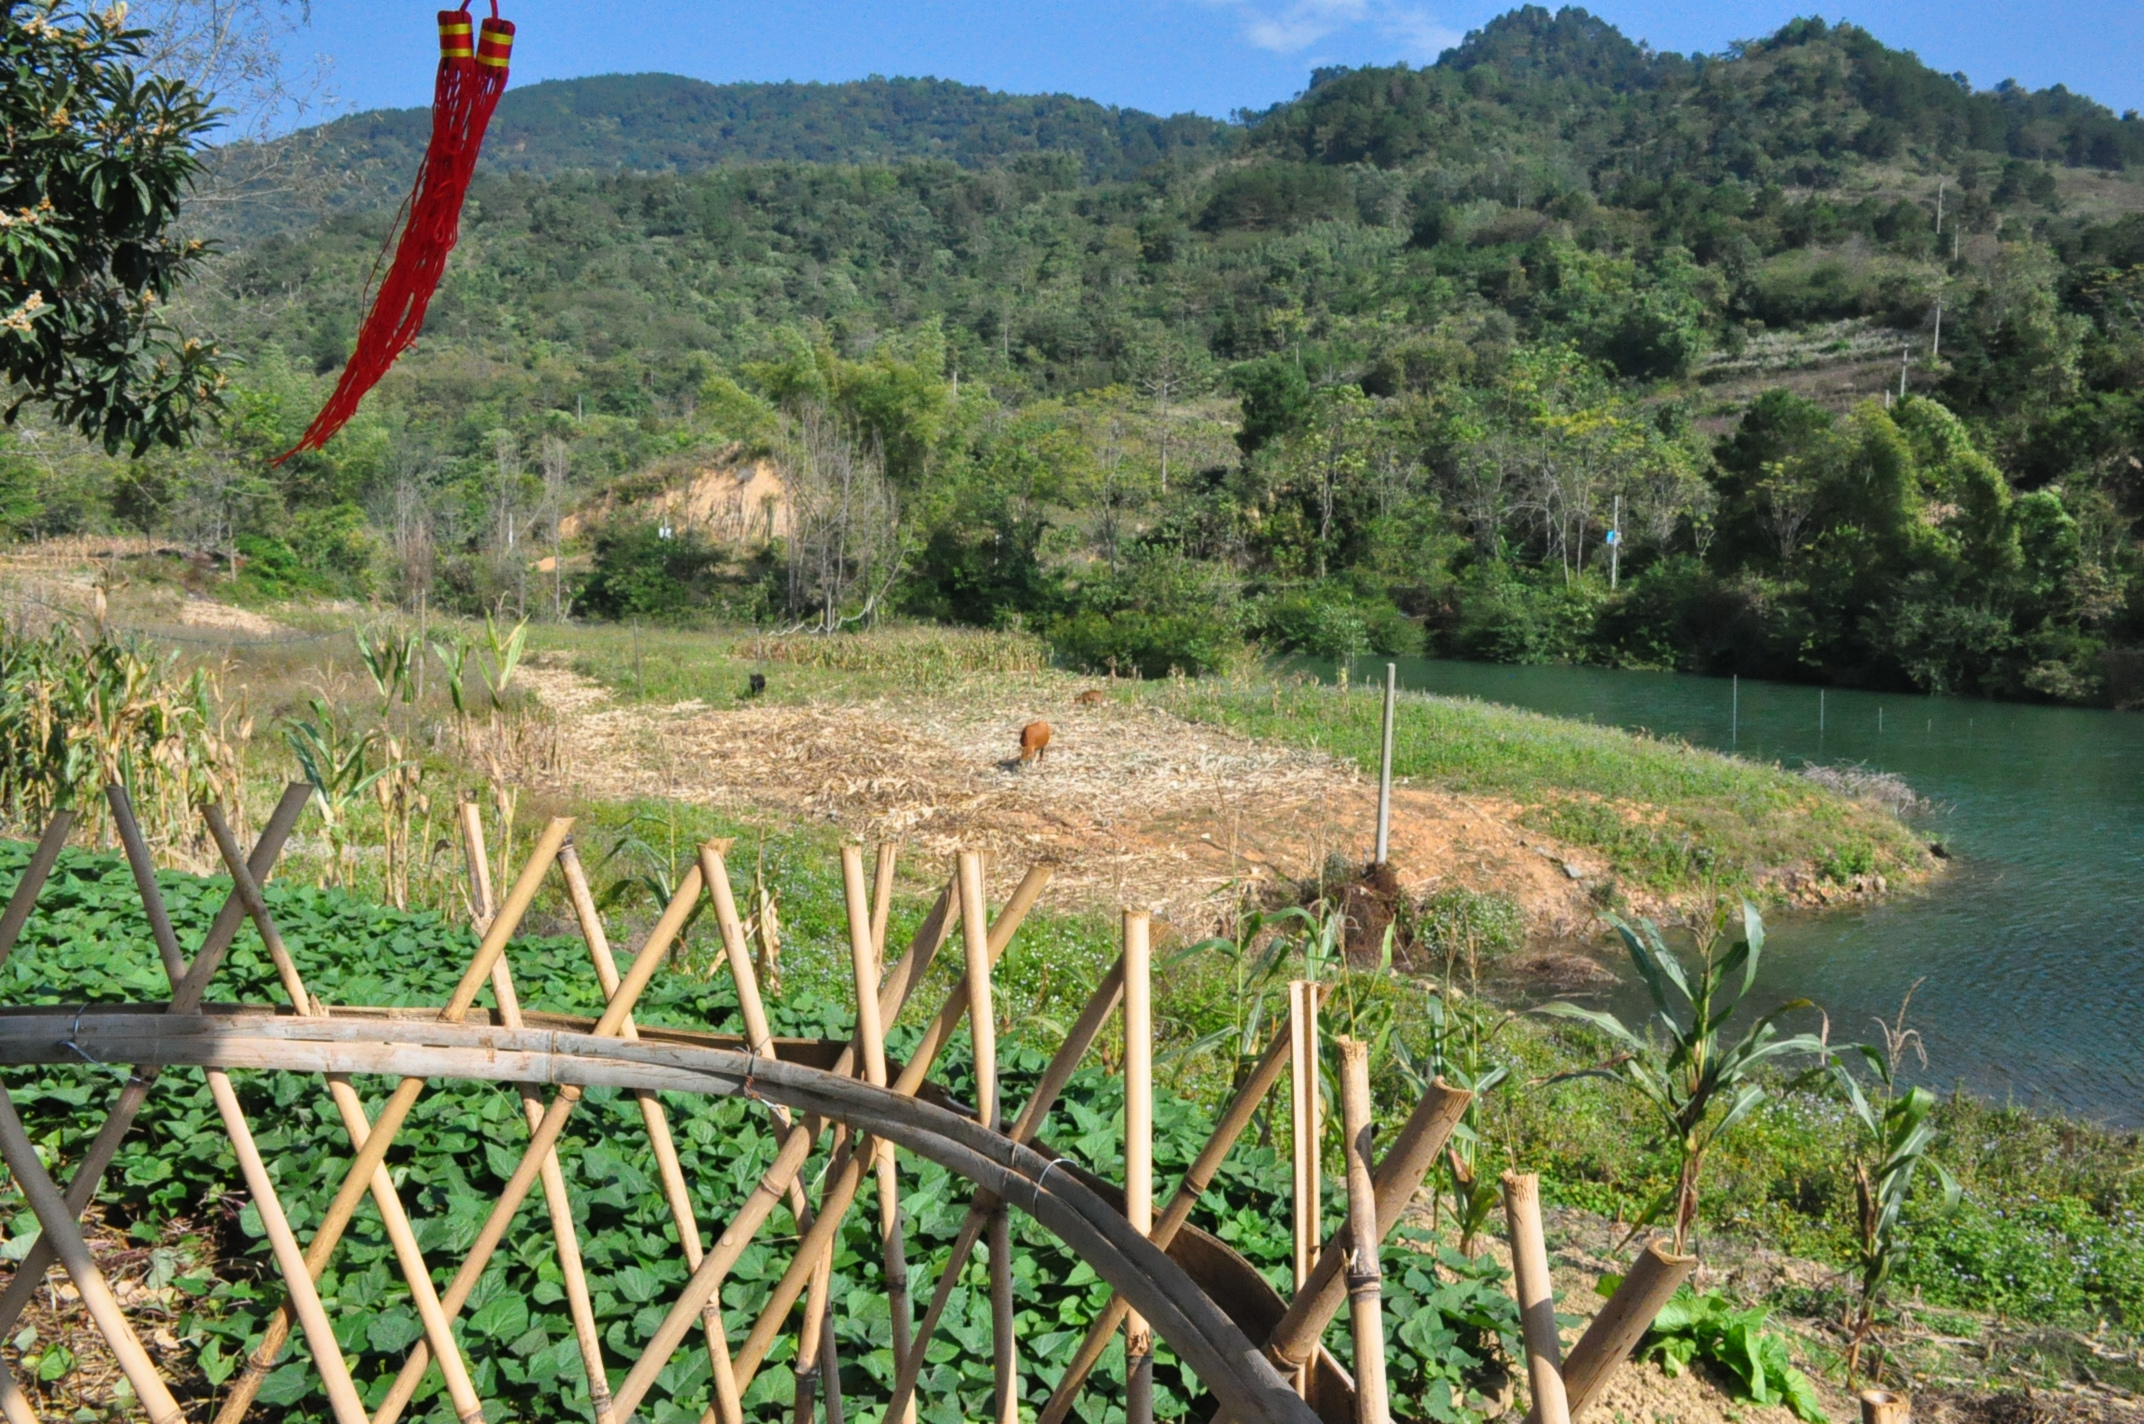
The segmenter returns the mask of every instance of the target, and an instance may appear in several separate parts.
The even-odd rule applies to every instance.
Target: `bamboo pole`
[[[1862,1424],[1909,1424],[1911,1417],[1910,1400],[1907,1396],[1881,1389],[1868,1389],[1857,1394]]]
[[[1513,1259],[1514,1292],[1520,1305],[1522,1337],[1528,1359],[1528,1371],[1534,1406],[1543,1424],[1570,1424],[1571,1416],[1563,1378],[1560,1334],[1555,1319],[1552,1287],[1539,1206],[1538,1179],[1534,1174],[1505,1173],[1502,1182]]]
[[[689,1270],[696,1267],[705,1253],[701,1233],[666,1113],[656,1092],[638,1090],[635,1095],[658,1167],[658,1173]],[[614,994],[622,981],[575,846],[569,841],[560,851],[561,870],[600,985],[606,997]],[[702,1315],[720,1424],[740,1424],[742,1414],[729,1357],[718,1298],[709,1302]],[[703,878],[728,891],[726,869],[711,877],[703,849]],[[632,1041],[639,1037],[630,1016],[621,1023],[620,1037]]]
[[[464,1361],[441,1309],[430,1273],[389,1172],[383,1166],[374,1172],[370,1188],[429,1342],[442,1361],[450,1402],[463,1424],[480,1424],[483,1412]],[[237,846],[219,807],[212,804],[202,806],[204,820],[242,900],[275,964],[299,1015],[325,1018],[324,1007],[310,995],[249,870],[240,859]],[[326,1075],[330,1095],[354,1148],[361,1150],[371,1124],[356,1090],[345,1075]]]
[[[1312,982],[1297,979],[1289,984],[1290,1024],[1293,1048],[1290,1114],[1293,1176],[1294,1284],[1298,1294],[1305,1287],[1323,1242],[1320,1146],[1322,1136],[1320,1118],[1322,1102],[1319,1053],[1318,996]],[[1298,1393],[1308,1398],[1311,1366],[1307,1360],[1298,1364],[1295,1382]]]
[[[154,1424],[181,1424],[184,1416],[156,1368],[132,1330],[79,1231],[76,1217],[43,1167],[4,1087],[0,1087],[0,1152],[42,1227],[41,1240],[49,1241],[88,1312]]]
[[[1431,1166],[1435,1163],[1473,1095],[1439,1079],[1432,1083],[1393,1140],[1373,1177],[1381,1239],[1395,1228]],[[1268,1335],[1264,1352],[1282,1372],[1305,1372],[1314,1361],[1322,1334],[1344,1301],[1344,1261],[1348,1246],[1343,1234],[1326,1243],[1305,1284]],[[1212,1416],[1215,1424],[1229,1417],[1224,1409]]]
[[[888,1079],[879,997],[881,976],[878,946],[884,927],[877,922],[865,888],[861,847],[845,844],[841,855],[858,1011],[857,1033],[865,1079],[874,1086],[886,1086]],[[895,1361],[905,1358],[911,1345],[912,1317],[896,1163],[891,1144],[873,1141],[869,1146],[876,1174],[880,1242],[887,1286],[892,1350]],[[812,1284],[830,1276],[831,1252],[820,1252],[813,1262]],[[882,853],[878,863],[890,889],[891,861]],[[960,894],[964,920],[967,908],[965,878],[963,874]],[[912,1413],[896,1416],[904,1424],[912,1424]],[[807,1300],[807,1334],[814,1313]]]
[[[996,1023],[992,977],[993,960],[985,918],[982,858],[978,852],[960,852],[957,863],[966,964],[966,983],[973,1058],[977,1120],[992,1131],[1003,1131],[1002,1107],[997,1068]],[[993,1382],[997,1424],[1018,1424],[1018,1378],[1010,1253],[1010,1224],[1002,1202],[988,1213],[988,1272],[992,1325]],[[895,1359],[905,1358],[909,1352],[905,1341]]]
[[[288,1302],[295,1311],[339,1424],[366,1424],[367,1414],[351,1379],[347,1364],[274,1187],[225,1071],[210,1068],[205,1075],[278,1267],[285,1280]],[[481,1424],[483,1416],[480,1405],[472,1414],[461,1415],[466,1424]]]
[[[1355,1362],[1356,1418],[1359,1424],[1390,1424],[1381,1297],[1380,1235],[1370,1163],[1374,1133],[1367,1045],[1344,1035],[1336,1040],[1342,1078],[1343,1142],[1351,1240],[1347,1279]]]
[[[532,1128],[531,1138],[442,1299],[442,1309],[450,1321],[458,1315],[506,1233],[584,1092],[579,1085],[562,1084]],[[700,893],[700,873],[696,867],[688,871],[590,1033],[594,1037],[619,1037],[622,1026],[693,909]],[[389,1392],[374,1414],[374,1424],[393,1424],[413,1396],[431,1359],[428,1345],[421,1339],[412,1349]],[[631,1410],[613,1399],[613,1408],[622,1419]],[[547,854],[555,857],[564,840],[548,847]],[[501,920],[515,908],[511,897]]]
[[[740,1385],[746,1388],[774,1339],[781,1320],[794,1305],[815,1255],[831,1248],[838,1220],[852,1202],[861,1178],[863,1163],[852,1144],[849,1152],[837,1152],[828,1170],[829,1184],[812,1230],[806,1233],[788,1270],[778,1283],[752,1332],[736,1355]],[[910,1097],[918,1092],[936,1057],[968,1011],[969,989],[965,974],[924,1034],[891,1091]],[[988,933],[989,961],[996,963],[1051,875],[1048,866],[1032,867]]]
[[[1150,1235],[1153,1227],[1153,1107],[1150,925],[1147,913],[1127,910],[1122,918],[1124,973],[1125,1213],[1131,1228],[1143,1236]],[[1126,1424],[1153,1424],[1154,1332],[1141,1314],[1131,1312],[1126,1315]],[[1001,1420],[999,1424],[1018,1424],[1016,1420]]]
[[[538,1169],[561,1273],[561,1286],[569,1307],[569,1317],[582,1358],[596,1424],[612,1424],[608,1379],[569,1196],[555,1148],[545,1152]],[[481,935],[488,929],[494,908],[481,808],[471,799],[459,804],[466,862],[470,873],[474,929]],[[523,1020],[507,954],[503,953],[493,963],[491,983],[500,1021],[505,1028],[520,1029]],[[533,1084],[515,1084],[531,1133],[538,1129],[545,1111],[540,1094]]]
[[[1166,1250],[1188,1219],[1213,1176],[1292,1060],[1290,1035],[1283,1030],[1276,1035],[1220,1117],[1199,1156],[1193,1161],[1149,1237],[1155,1245]],[[1038,1417],[1037,1424],[1062,1424],[1088,1375],[1100,1360],[1114,1332],[1129,1312],[1121,1296],[1115,1293],[1090,1325],[1086,1338],[1064,1370],[1050,1398]]]
[[[1057,1049],[1010,1134],[1014,1142],[1031,1143],[1108,1017],[1114,1012],[1122,994],[1124,963],[1121,957],[1090,996],[1078,1019]],[[889,1414],[902,1406],[915,1388],[923,1366],[925,1352],[972,1251],[986,1229],[990,1214],[999,1204],[998,1197],[979,1191],[970,1205],[907,1357],[900,1362]]]
[[[422,1077],[404,1077],[386,1102],[362,1148],[358,1149],[305,1254],[308,1273],[316,1280],[333,1253],[356,1208],[427,1082]],[[572,828],[572,817],[551,820],[503,906],[481,941],[476,954],[439,1018],[446,1023],[461,1023],[489,975],[491,967],[526,913],[556,852]],[[269,1320],[262,1339],[220,1407],[214,1424],[236,1424],[243,1418],[287,1339],[293,1321],[287,1303]],[[443,1308],[451,1320],[456,1308],[442,1300]],[[416,1348],[429,1355],[422,1340]]]
[[[712,1295],[801,1168],[823,1124],[809,1117],[791,1129],[770,1166],[660,1324],[642,1360],[615,1393],[623,1412],[638,1402],[676,1344],[680,1318]],[[837,1154],[820,1211],[736,1361],[740,1388],[747,1385],[781,1318],[792,1307],[811,1268],[812,1253],[831,1248],[830,1205],[845,1188],[849,1194],[833,1212],[836,1222],[852,1198],[861,1171],[853,1156]],[[910,952],[891,972],[882,993],[882,1016],[897,1015],[951,929],[955,889],[949,886],[912,940]],[[965,1010],[965,989],[956,987],[924,1035],[893,1091],[912,1095]],[[994,954],[1013,936],[1052,875],[1049,866],[1032,866],[991,929]],[[853,1072],[855,1045],[837,1058],[834,1073]],[[711,1410],[703,1415],[703,1424],[714,1417]]]
[[[74,820],[73,811],[62,809],[54,813],[16,884],[4,912],[0,912],[0,964],[5,964],[71,831]]]
[[[88,1206],[161,1071],[153,1066],[133,1071],[69,1182],[64,1201],[77,1219]],[[225,900],[165,1012],[181,1014],[194,1012],[246,915],[235,889]],[[288,783],[247,862],[257,881],[265,881],[313,793],[309,783]],[[28,1305],[56,1259],[49,1237],[41,1235],[0,1293],[0,1336],[7,1333]],[[0,1410],[11,1424],[35,1424],[34,1412],[4,1362],[0,1362]]]
[[[1672,1255],[1660,1239],[1650,1242],[1566,1358],[1562,1371],[1569,1413],[1574,1420],[1580,1417],[1642,1338],[1667,1301],[1696,1268],[1697,1257]],[[1538,1414],[1529,1412],[1527,1424],[1539,1424]]]
[[[664,1358],[674,1344],[664,1345],[690,1303],[714,1298],[722,1280],[780,1197],[796,1188],[796,1176],[824,1125],[821,1119],[809,1118],[788,1129],[774,1162],[692,1277],[662,1324],[636,1372],[653,1379],[648,1360]],[[909,952],[892,970],[880,992],[881,1019],[897,1016],[950,932],[956,889],[950,882],[912,939]],[[1031,873],[1005,914],[1017,920],[1033,902],[1049,874],[1039,868]],[[803,1236],[784,1283],[790,1283],[817,1243],[831,1242],[815,1219]],[[749,1347],[765,1325],[771,1342],[772,1326],[796,1299],[777,1286],[778,1305],[771,1305],[747,1343]],[[852,1071],[860,1050],[854,1042],[839,1055],[831,1071],[841,1075]],[[942,1028],[927,1036],[919,1056],[934,1055],[950,1028]],[[647,1388],[635,1375],[630,1375],[621,1391]],[[717,1420],[713,1407],[703,1413],[702,1424]],[[854,1164],[838,1153],[836,1167]],[[838,1180],[827,1195],[830,1202],[842,1184]],[[958,989],[948,1001],[949,1008],[960,998]],[[845,1198],[835,1214],[847,1211]]]

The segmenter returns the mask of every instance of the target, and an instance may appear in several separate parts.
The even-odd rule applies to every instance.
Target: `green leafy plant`
[[[450,701],[458,720],[465,723],[469,715],[466,680],[467,667],[472,650],[467,641],[457,636],[432,641],[431,646],[442,666]]]
[[[219,119],[207,96],[180,80],[153,76],[144,57],[149,30],[126,27],[126,8],[95,9],[15,0],[0,11],[0,122],[8,136],[6,166],[0,178],[0,330],[0,371],[11,388],[4,417],[11,426],[25,403],[46,404],[59,421],[114,453],[126,446],[137,458],[157,443],[176,445],[191,434],[204,410],[220,405],[223,380],[216,348],[181,336],[165,319],[166,302],[197,269],[209,248],[179,229],[181,198],[200,169],[200,145]]]
[[[1738,1308],[1717,1291],[1698,1294],[1684,1287],[1660,1310],[1641,1348],[1639,1357],[1657,1360],[1670,1378],[1679,1375],[1695,1361],[1703,1361],[1731,1377],[1743,1398],[1760,1405],[1783,1405],[1808,1424],[1828,1424],[1828,1417],[1808,1377],[1792,1365],[1784,1338],[1762,1328],[1770,1313],[1763,1307]],[[1608,1275],[1598,1285],[1602,1295],[1611,1294],[1619,1278]]]
[[[488,656],[479,655],[480,672],[484,680],[492,709],[496,711],[504,707],[506,693],[523,656],[529,620],[524,617],[509,630],[503,631],[491,615],[487,613],[485,623]]]
[[[1423,1005],[1430,1031],[1428,1055],[1418,1066],[1402,1049],[1401,1058],[1420,1092],[1435,1077],[1473,1094],[1449,1141],[1444,1156],[1449,1200],[1459,1232],[1459,1253],[1471,1257],[1475,1241],[1502,1201],[1496,1177],[1481,1170],[1483,1153],[1482,1112],[1487,1097],[1509,1079],[1509,1065],[1492,1061],[1488,1051],[1498,1031],[1512,1021],[1509,1014],[1501,1015],[1494,1025],[1486,1022],[1491,1012],[1473,997],[1455,1000],[1443,994],[1432,994]]]
[[[1909,1051],[1926,1067],[1925,1048],[1918,1031],[1905,1026],[1913,990],[1909,989],[1894,1021],[1876,1020],[1883,1044],[1855,1044],[1842,1052],[1859,1056],[1872,1079],[1866,1090],[1844,1061],[1835,1058],[1829,1066],[1861,1131],[1853,1163],[1857,1210],[1856,1273],[1857,1298],[1845,1323],[1850,1337],[1845,1369],[1850,1387],[1858,1376],[1863,1352],[1875,1334],[1881,1300],[1908,1247],[1902,1216],[1917,1175],[1923,1166],[1938,1179],[1945,1213],[1954,1212],[1962,1196],[1958,1180],[1931,1154],[1938,1136],[1934,1115],[1939,1100],[1928,1089],[1914,1084],[1901,1091],[1897,1072]]]
[[[306,781],[312,785],[329,842],[331,883],[347,883],[350,816],[367,789],[389,768],[369,766],[369,756],[379,735],[375,728],[357,734],[345,725],[322,698],[309,699],[310,717],[293,720],[285,729],[285,738],[297,759]]]
[[[1648,1106],[1680,1162],[1677,1181],[1633,1223],[1643,1227],[1671,1211],[1675,1251],[1684,1251],[1696,1219],[1701,1175],[1707,1153],[1762,1100],[1765,1090],[1755,1071],[1764,1063],[1797,1052],[1822,1053],[1823,1041],[1814,1035],[1779,1036],[1775,1024],[1786,1014],[1810,1005],[1796,998],[1760,1018],[1738,1038],[1729,1039],[1724,1030],[1754,985],[1763,943],[1763,924],[1756,908],[1742,902],[1743,935],[1723,951],[1718,948],[1727,924],[1724,910],[1699,926],[1697,973],[1690,976],[1653,922],[1609,918],[1657,1007],[1647,1033],[1640,1033],[1609,1013],[1558,1000],[1537,1012],[1580,1021],[1604,1032],[1619,1051],[1606,1063],[1570,1076],[1599,1076],[1627,1087]]]
[[[369,631],[361,626],[354,634],[360,657],[381,698],[383,715],[397,699],[407,705],[414,700],[416,672],[421,651],[421,641],[416,633],[387,628]]]

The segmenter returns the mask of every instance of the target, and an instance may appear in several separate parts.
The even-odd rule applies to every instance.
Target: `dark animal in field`
[[[747,697],[754,698],[761,696],[766,691],[767,679],[764,673],[754,672],[749,675]]]
[[[1052,732],[1049,722],[1039,720],[1028,724],[1022,729],[1020,740],[1020,764],[1024,767],[1031,761],[1039,765],[1050,743]]]

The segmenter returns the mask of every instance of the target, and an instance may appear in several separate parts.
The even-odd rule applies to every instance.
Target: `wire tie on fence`
[[[75,1054],[86,1063],[103,1067],[103,1062],[82,1049],[77,1040],[81,1021],[88,1007],[86,1003],[78,1006],[68,1037],[62,1046]]]
[[[1049,1174],[1064,1159],[1054,1156],[1046,1160],[1043,1170],[1032,1179],[1029,1215],[1039,1220],[1039,1205],[1043,1186]]]

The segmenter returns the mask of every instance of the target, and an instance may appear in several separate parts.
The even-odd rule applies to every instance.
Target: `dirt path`
[[[1004,877],[1039,859],[1058,865],[1057,894],[1089,908],[1151,908],[1187,934],[1213,929],[1236,880],[1306,877],[1332,852],[1367,861],[1374,835],[1376,785],[1351,765],[1324,754],[1263,743],[1131,703],[1075,707],[1061,678],[976,695],[931,695],[842,706],[751,705],[719,710],[694,701],[666,707],[620,703],[594,682],[561,667],[529,667],[526,683],[559,720],[555,779],[563,789],[607,797],[647,795],[833,823],[861,839],[895,839],[930,858],[981,847]],[[1402,786],[1394,794],[1391,858],[1411,891],[1457,886],[1507,895],[1543,932],[1569,929],[1591,917],[1586,858],[1516,824],[1513,807]],[[1056,733],[1045,761],[1023,772],[1014,758],[1021,726],[1042,716]]]

